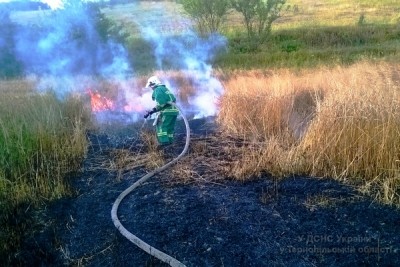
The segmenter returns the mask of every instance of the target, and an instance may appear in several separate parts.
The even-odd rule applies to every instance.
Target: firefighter
[[[152,110],[147,112],[144,116],[146,120],[152,113],[160,112],[159,116],[158,116],[156,125],[157,139],[160,145],[163,146],[173,143],[173,139],[176,121],[179,111],[174,105],[169,103],[176,103],[176,98],[164,84],[162,84],[158,77],[152,75],[148,80],[146,87],[150,87],[153,91],[152,95],[152,99],[156,102],[156,106]]]

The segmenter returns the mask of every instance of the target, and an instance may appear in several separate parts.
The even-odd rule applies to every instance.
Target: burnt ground
[[[207,179],[212,169],[202,173],[190,182],[183,183],[169,182],[173,177],[169,170],[155,176],[124,199],[119,208],[119,217],[126,228],[151,245],[174,257],[188,266],[400,266],[400,211],[392,207],[376,203],[373,199],[362,195],[353,188],[333,180],[296,176],[279,179],[264,174],[247,182],[234,181],[230,179]],[[142,251],[122,236],[113,225],[110,213],[113,202],[121,192],[149,171],[143,166],[121,172],[103,166],[115,149],[128,149],[132,151],[144,149],[128,128],[124,134],[90,134],[91,146],[81,172],[72,176],[71,183],[76,195],[52,202],[36,214],[37,222],[31,226],[36,230],[26,238],[19,257],[21,265],[38,266],[166,266]],[[210,126],[210,122],[203,120],[191,121],[194,142],[215,133],[206,131]],[[182,125],[180,126],[177,144],[164,153],[166,158],[176,156],[183,147],[184,138]]]

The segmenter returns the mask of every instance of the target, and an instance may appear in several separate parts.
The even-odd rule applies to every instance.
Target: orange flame
[[[92,112],[99,112],[109,110],[113,110],[115,109],[115,105],[113,101],[101,95],[97,92],[93,92],[90,88],[88,91],[88,92],[91,98],[91,106]]]

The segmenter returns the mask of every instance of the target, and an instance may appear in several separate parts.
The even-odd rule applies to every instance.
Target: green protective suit
[[[165,85],[157,85],[153,90],[152,99],[157,103],[156,107],[157,111],[160,111],[160,114],[158,118],[158,122],[156,126],[157,136],[158,142],[162,145],[169,144],[173,142],[175,126],[177,117],[179,112],[175,106],[168,104],[168,102],[176,102],[176,98],[168,89]]]

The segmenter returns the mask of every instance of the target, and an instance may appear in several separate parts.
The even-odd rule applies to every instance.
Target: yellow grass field
[[[333,177],[342,181],[358,185],[361,190],[375,193],[378,199],[387,203],[400,205],[400,86],[400,65],[396,64],[361,62],[349,67],[322,68],[313,70],[295,72],[290,70],[237,72],[230,75],[224,82],[226,90],[221,101],[221,109],[218,119],[221,127],[229,134],[233,133],[259,144],[259,148],[255,150],[243,150],[243,167],[235,170],[235,175],[240,179],[245,179],[251,174],[266,170],[276,175],[303,174],[321,177]]]
[[[347,67],[322,67],[307,70],[269,69],[246,71],[239,69],[230,71],[218,70],[216,74],[224,84],[225,92],[221,99],[218,119],[221,127],[227,132],[236,134],[250,139],[263,141],[263,149],[259,151],[243,151],[245,161],[247,153],[271,155],[275,161],[259,157],[258,169],[266,168],[273,173],[305,173],[318,176],[333,176],[344,180],[349,177],[362,181],[365,190],[372,190],[373,185],[379,185],[381,189],[379,197],[385,201],[399,203],[398,197],[398,131],[398,115],[399,68],[398,64],[361,62]],[[400,6],[396,0],[373,1],[362,0],[352,1],[331,0],[319,1],[288,0],[280,17],[274,25],[274,30],[280,30],[324,26],[353,26],[359,23],[400,25]],[[157,21],[157,14],[163,11],[163,18],[172,22],[164,25],[159,33],[169,33],[184,30],[188,25],[187,17],[181,17],[183,10],[177,3],[169,1],[157,2],[148,1],[139,3],[104,7],[102,10],[108,17],[122,25],[127,32],[136,33],[135,19],[144,13],[149,16],[141,16],[145,24]],[[9,97],[24,99],[28,98],[44,103],[48,101],[55,105],[63,105],[49,96],[44,100],[37,97],[31,98],[25,80],[13,82],[3,82],[1,86],[2,101],[9,105]],[[44,17],[48,14],[42,11],[16,12],[12,17],[14,21],[34,21],[39,17]],[[173,73],[174,78],[182,81],[181,99],[195,91],[185,81],[185,75]],[[226,31],[241,25],[240,18],[237,13],[231,12],[228,17]],[[7,125],[3,119],[2,123],[5,145],[7,142]],[[44,109],[37,111],[50,114],[60,107],[50,106],[50,111]],[[246,171],[238,170],[238,176],[245,177]],[[47,122],[51,121],[55,118],[48,118]],[[33,122],[32,118],[24,119]],[[8,107],[4,103],[3,110]],[[35,109],[38,105],[34,102]]]

